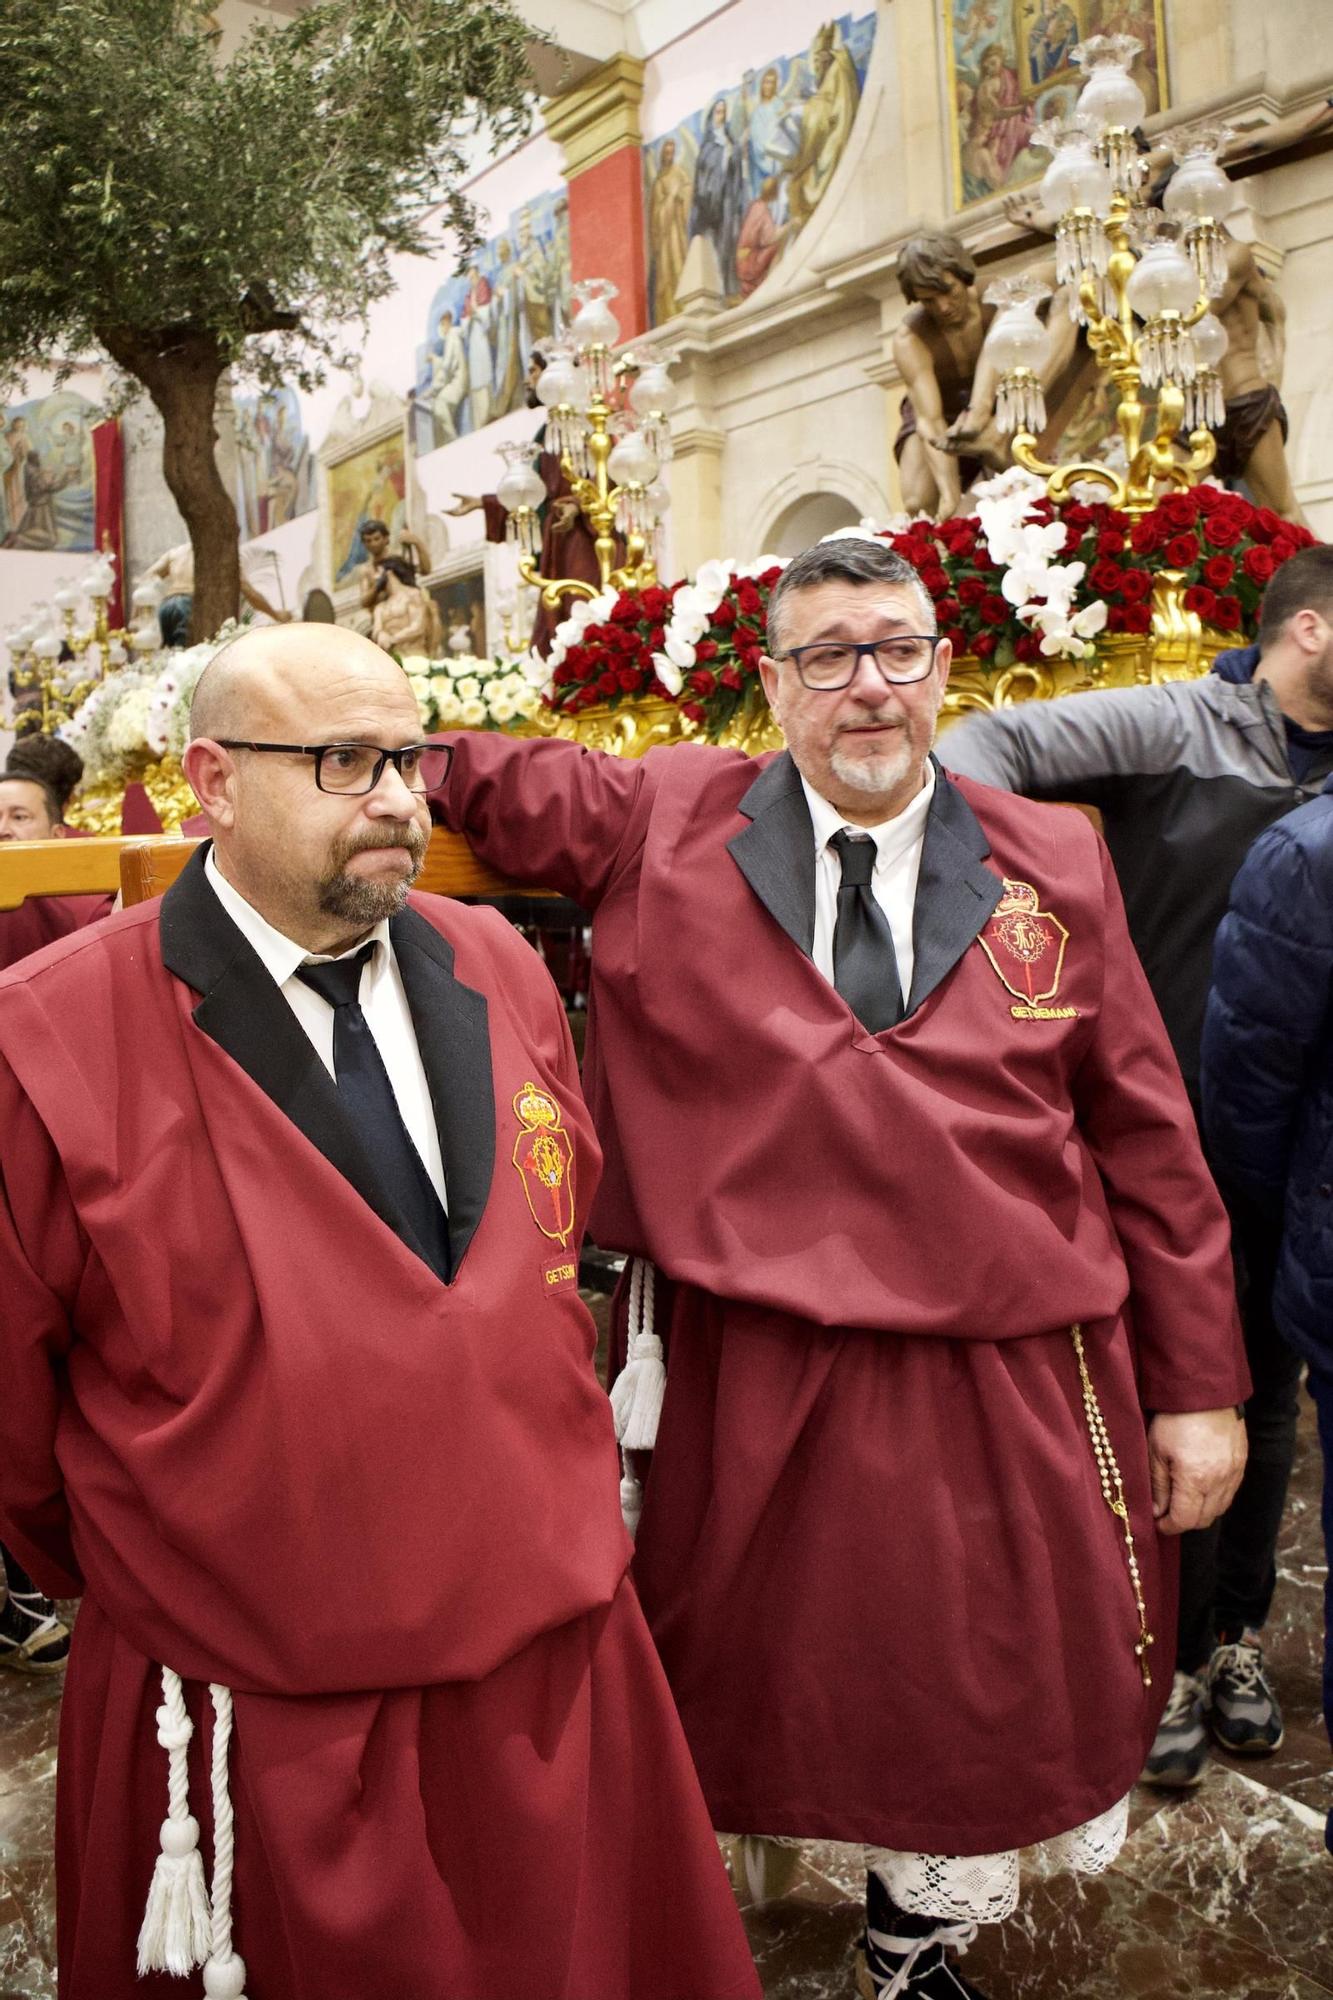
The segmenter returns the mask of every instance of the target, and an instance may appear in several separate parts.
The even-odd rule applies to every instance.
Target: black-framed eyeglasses
[[[316,786],[327,794],[356,795],[373,792],[387,764],[391,762],[408,791],[425,794],[436,789],[446,778],[452,756],[448,746],[419,743],[388,750],[376,745],[352,742],[315,745],[284,744],[232,739],[216,739],[220,748],[300,756],[314,759]]]
[[[883,679],[891,685],[903,685],[924,679],[931,672],[941,635],[900,634],[872,642],[825,641],[794,648],[773,657],[793,661],[803,685],[815,691],[836,691],[851,684],[865,655],[871,656]]]

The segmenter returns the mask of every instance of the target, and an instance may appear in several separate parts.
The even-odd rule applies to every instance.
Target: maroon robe
[[[1143,1411],[1221,1408],[1246,1394],[1223,1212],[1203,1165],[1182,1084],[1129,936],[1106,852],[1083,816],[939,776],[924,835],[907,1018],[869,1035],[813,963],[815,841],[793,763],[683,745],[628,763],[565,744],[459,734],[442,810],[498,868],[560,889],[594,911],[593,975],[584,1081],[607,1161],[590,1227],[599,1243],[650,1257],[666,1278],[658,1311],[669,1349],[665,1405],[647,1488],[634,1571],[718,1826],[949,1853],[1007,1850],[1074,1827],[1118,1801],[1137,1777],[1171,1683],[1175,1544],[1153,1530]],[[1139,1629],[1122,1534],[1098,1487],[1069,1326],[1083,1324],[1091,1376],[1125,1481],[1155,1645],[1153,1687],[1144,1689],[1134,1651]],[[993,932],[1005,879],[1032,886],[1048,945],[1069,934],[1028,1000],[1022,967]]]
[[[0,911],[0,971],[23,958],[109,914],[113,906],[113,897],[106,894],[44,896],[29,897],[14,909]]]
[[[446,1287],[409,1245],[374,1181],[332,1081],[284,999],[203,878],[201,851],[169,894],[47,951],[0,978],[0,1149],[9,1204],[0,1213],[0,1461],[5,1537],[51,1593],[85,1591],[65,1687],[58,1788],[58,1927],[62,2000],[197,1993],[162,1974],[136,1981],[133,1949],[167,1799],[167,1766],[153,1729],[158,1663],[235,1690],[236,1934],[252,2000],[408,2000],[755,2000],[759,1990],[689,1758],[629,1582],[610,1415],[590,1364],[593,1328],[576,1290],[578,1243],[600,1165],[559,1000],[535,957],[496,913],[420,897],[390,927],[441,1134],[454,1276]],[[192,1745],[192,1804],[211,1854],[204,1722]],[[530,1172],[533,1133],[544,1128],[564,1166],[553,1191]]]

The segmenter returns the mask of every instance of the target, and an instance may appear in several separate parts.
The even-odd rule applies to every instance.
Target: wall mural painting
[[[718,93],[696,113],[643,148],[650,319],[657,325],[674,315],[676,291],[691,239],[704,235],[713,241],[727,303],[737,303],[752,293],[812,215],[833,176],[850,136],[874,40],[876,18],[873,12],[855,20],[850,14],[821,24],[807,49],[746,71],[738,85]]]
[[[959,207],[1029,183],[1043,174],[1050,155],[1029,145],[1032,131],[1047,118],[1070,115],[1082,86],[1083,73],[1071,58],[1075,45],[1094,34],[1129,34],[1144,45],[1133,72],[1145,95],[1149,115],[1167,104],[1163,0],[942,0],[950,93],[955,197]]]
[[[394,541],[406,523],[406,466],[403,436],[396,434],[370,444],[327,466],[328,507],[335,583],[344,583],[370,558],[361,537],[362,526],[369,520],[382,520],[388,527]]]
[[[92,551],[95,547],[94,458],[91,431],[101,412],[75,391],[63,390],[42,398],[12,405],[0,412],[0,548],[37,551]]]
[[[458,273],[439,288],[431,303],[424,346],[418,349],[416,376],[412,394],[416,451],[421,455],[450,443],[523,406],[529,354],[568,326],[570,315],[570,247],[567,197],[562,189],[536,197],[511,214],[508,228],[482,245]]]
[[[235,496],[242,540],[248,540],[313,510],[316,504],[314,463],[304,431],[299,400],[294,389],[287,388],[235,397],[236,487]]]

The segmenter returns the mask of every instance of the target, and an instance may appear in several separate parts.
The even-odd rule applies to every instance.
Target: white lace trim
[[[1020,1855],[1017,1850],[970,1856],[943,1856],[867,1848],[867,1863],[879,1876],[895,1904],[905,1912],[955,1922],[998,1922],[1012,1915],[1018,1900]],[[1127,1835],[1129,1796],[1093,1820],[1038,1845],[1027,1852],[1027,1863],[1043,1875],[1069,1870],[1093,1876],[1103,1872],[1112,1864]]]

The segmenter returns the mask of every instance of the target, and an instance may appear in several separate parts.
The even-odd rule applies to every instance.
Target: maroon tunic
[[[254,2000],[390,1993],[418,2000],[710,2000],[759,1992],[697,1784],[630,1585],[609,1413],[590,1365],[593,1327],[576,1291],[577,1246],[599,1165],[561,1009],[540,964],[498,915],[421,897],[390,926],[442,1138],[454,1279],[445,1287],[394,1225],[325,1069],[276,987],[206,885],[198,855],[169,894],[46,952],[0,979],[0,1152],[9,1204],[0,1214],[0,1460],[5,1536],[50,1592],[87,1590],[67,1677],[60,1758],[58,1912],[62,2000],[118,2000],[182,1990],[164,1975],[136,1982],[133,1950],[167,1797],[165,1756],[155,1743],[156,1662],[235,1689],[236,1937]],[[526,1170],[539,1131],[564,1163],[556,1198]],[[207,1725],[195,1733],[192,1808],[207,1829]]]
[[[114,899],[106,894],[27,897],[16,909],[0,911],[0,971],[45,946],[80,929],[110,913]]]
[[[916,906],[913,990],[901,1025],[870,1036],[813,964],[814,834],[792,762],[681,745],[631,764],[555,742],[458,735],[443,810],[497,867],[559,888],[594,910],[594,973],[584,1080],[608,1162],[591,1223],[597,1241],[651,1257],[662,1274],[669,1378],[634,1569],[717,1825],[941,1852],[1005,1850],[1074,1827],[1117,1801],[1136,1779],[1171,1680],[1175,1547],[1152,1527],[1143,1411],[1219,1408],[1245,1395],[1223,1212],[1203,1166],[1182,1085],[1135,954],[1106,852],[1081,815],[940,777],[927,821]],[[1124,1475],[1156,1647],[1154,1687],[1144,1690],[1133,1649],[1139,1629],[1120,1529],[1100,1494],[1069,1327],[1083,1324],[1092,1379]]]

